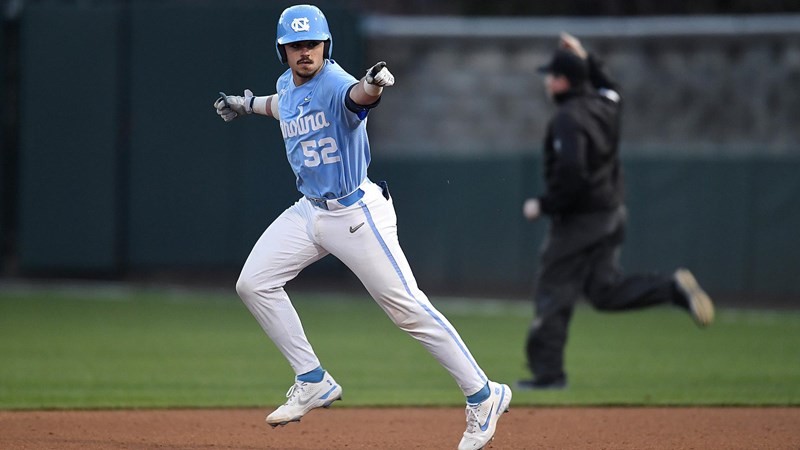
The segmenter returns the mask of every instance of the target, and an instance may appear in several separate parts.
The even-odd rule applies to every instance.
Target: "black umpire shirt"
[[[542,213],[555,216],[612,210],[623,204],[623,182],[618,152],[621,112],[621,100],[617,88],[593,56],[588,56],[589,82],[554,97],[559,110],[548,125],[544,145],[544,171],[546,186],[545,194],[539,197]]]

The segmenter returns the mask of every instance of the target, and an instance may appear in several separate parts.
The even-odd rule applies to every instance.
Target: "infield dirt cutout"
[[[300,422],[273,429],[264,422],[266,409],[134,410],[91,411],[0,411],[0,449],[308,449],[455,449],[465,427],[464,408],[334,408],[313,411]],[[501,418],[494,440],[486,449],[800,449],[800,408],[777,407],[761,408],[683,408],[515,407]]]

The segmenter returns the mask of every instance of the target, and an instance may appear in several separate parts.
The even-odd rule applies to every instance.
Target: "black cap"
[[[586,61],[574,53],[570,51],[562,49],[557,49],[551,60],[547,65],[539,67],[538,72],[564,76],[569,80],[571,85],[578,86],[585,82],[588,78],[588,67]]]

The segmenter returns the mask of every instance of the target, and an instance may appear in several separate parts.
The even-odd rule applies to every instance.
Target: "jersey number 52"
[[[321,164],[329,164],[341,161],[341,157],[338,153],[338,146],[334,138],[326,137],[317,141],[313,140],[300,142],[301,147],[304,154],[307,158],[304,163],[308,167],[315,167]]]

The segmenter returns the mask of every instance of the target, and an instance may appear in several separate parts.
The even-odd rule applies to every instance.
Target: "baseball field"
[[[282,402],[294,374],[232,290],[205,292],[160,288],[84,285],[49,287],[0,286],[0,449],[183,448],[356,449],[455,448],[464,427],[463,398],[452,379],[421,346],[395,327],[368,296],[300,292],[292,295],[308,336],[325,366],[344,387],[344,398],[330,409],[313,411],[301,423],[271,430],[264,422],[264,415]],[[571,384],[567,390],[546,392],[515,391],[509,414],[501,419],[492,449],[691,449],[800,449],[800,312],[720,308],[713,327],[700,331],[683,312],[667,308],[624,314],[600,314],[587,307],[577,309],[566,355]],[[451,320],[491,379],[511,384],[525,375],[522,344],[532,311],[526,302],[496,300],[433,298],[434,304]]]

